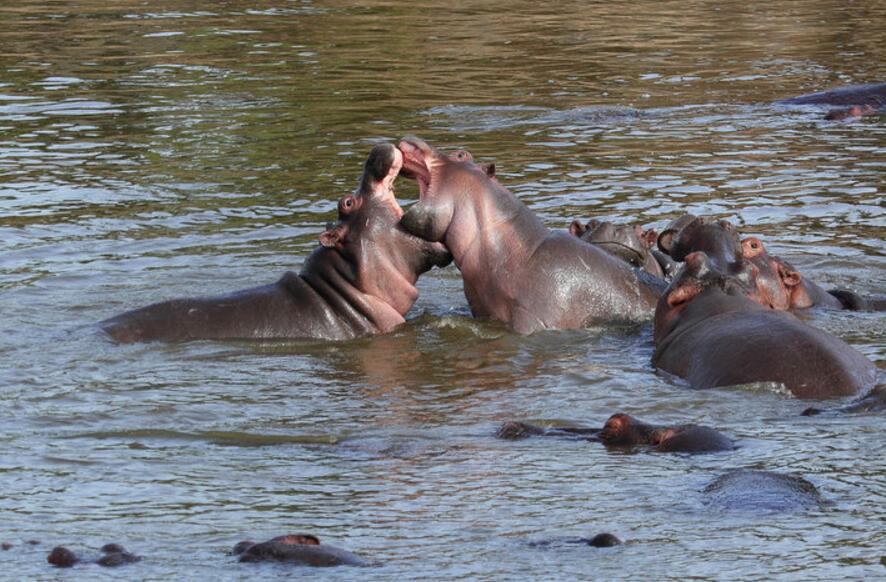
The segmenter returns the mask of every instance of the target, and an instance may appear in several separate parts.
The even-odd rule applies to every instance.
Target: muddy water
[[[115,347],[96,335],[91,323],[159,299],[227,291],[273,281],[285,270],[299,268],[342,195],[353,189],[370,144],[414,133],[443,148],[467,147],[552,227],[563,228],[575,217],[601,216],[659,226],[686,210],[733,219],[825,286],[841,285],[868,294],[884,292],[886,129],[883,116],[852,123],[823,123],[821,109],[768,106],[775,99],[845,84],[886,80],[886,7],[880,4],[809,0],[751,6],[745,2],[447,2],[369,2],[357,8],[342,2],[39,2],[27,0],[0,8],[0,438],[0,537],[16,546],[0,555],[0,578],[14,580],[117,576],[146,580],[289,578],[292,568],[236,564],[224,551],[241,539],[305,531],[383,563],[375,568],[324,571],[332,579],[715,579],[854,579],[882,577],[886,488],[882,416],[799,419],[804,404],[767,385],[696,392],[652,372],[650,328],[549,332],[522,338],[470,317],[454,267],[428,274],[408,323],[388,336],[343,343],[212,343]],[[699,422],[718,427],[742,444],[735,453],[691,457],[611,452],[593,444],[543,439],[504,443],[492,437],[503,420],[598,424],[619,409],[656,422]],[[803,473],[832,503],[818,510],[782,514],[710,513],[698,492],[712,477],[734,466]],[[43,561],[55,543],[93,551],[106,541],[119,541],[146,559],[115,574],[94,568],[62,576]],[[884,318],[878,314],[816,313],[810,318],[884,366]],[[629,543],[609,551],[570,546],[531,547],[528,542],[611,531]],[[413,184],[399,184],[404,203],[417,196]]]

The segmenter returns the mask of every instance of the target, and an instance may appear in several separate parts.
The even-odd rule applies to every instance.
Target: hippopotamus
[[[239,562],[281,561],[300,565],[318,567],[347,566],[369,566],[369,562],[358,556],[346,550],[320,543],[318,537],[308,534],[292,534],[275,537],[265,542],[257,543],[250,541],[241,541],[233,547],[232,554],[239,556]]]
[[[526,423],[516,422],[507,422],[496,432],[499,438],[514,440],[536,435],[543,436],[575,436],[601,442],[608,447],[624,447],[647,445],[660,452],[700,453],[731,450],[735,448],[734,443],[724,435],[709,427],[691,424],[668,427],[651,425],[640,421],[624,413],[615,413],[607,420],[602,429],[575,427],[554,427],[546,429]]]
[[[853,85],[776,101],[777,105],[799,106],[806,105],[816,105],[839,106],[842,108],[829,111],[825,118],[829,120],[840,120],[886,112],[886,83],[874,83],[876,84]]]
[[[686,214],[672,221],[658,236],[657,245],[661,251],[677,262],[682,262],[688,254],[697,251],[705,252],[718,266],[722,270],[726,270],[742,258],[742,249],[739,234],[735,226],[727,220],[696,216],[691,214]]]
[[[293,338],[340,340],[388,332],[405,321],[404,317],[419,296],[415,284],[419,275],[436,266],[446,266],[452,257],[442,244],[428,242],[405,231],[398,224],[403,212],[394,196],[393,185],[402,164],[402,155],[392,144],[379,144],[373,148],[366,161],[359,187],[354,194],[342,197],[338,204],[338,221],[319,236],[320,245],[310,255],[299,273],[287,272],[275,283],[212,297],[170,300],[131,311],[100,322],[100,328],[116,342],[240,339],[272,339]]]
[[[404,157],[402,173],[417,180],[421,197],[404,215],[400,223],[406,230],[431,242],[444,242],[462,274],[465,294],[473,316],[501,320],[517,333],[527,334],[544,329],[571,329],[606,323],[633,323],[647,320],[664,285],[662,281],[565,232],[553,232],[513,194],[472,160],[454,160],[417,138],[407,137],[398,146]]]
[[[115,567],[140,561],[141,557],[135,555],[128,552],[121,545],[114,543],[109,543],[100,548],[104,555],[96,559],[84,560],[67,548],[60,546],[55,547],[47,557],[48,563],[58,567],[64,568],[71,567],[79,563],[94,563],[106,567]]]
[[[569,228],[570,233],[584,241],[598,246],[614,256],[636,267],[641,268],[651,275],[661,278],[673,274],[674,261],[669,257],[652,248],[657,238],[655,230],[643,230],[640,226],[627,224],[617,225],[611,222],[592,219],[585,224],[576,219],[571,224]]]
[[[717,271],[713,262],[702,251],[687,255],[683,268],[660,299],[655,313],[654,332],[655,350],[651,360],[655,367],[687,380],[693,388],[706,388],[760,382],[780,382],[798,398],[819,399],[853,395],[874,385],[878,371],[872,362],[838,338],[804,323],[788,312],[769,309],[750,297],[756,293],[756,285],[752,280],[749,286],[743,279]],[[751,263],[741,262],[752,278],[755,268]]]
[[[828,409],[822,409],[814,407],[807,408],[800,414],[804,416],[813,416],[821,414],[848,413],[852,414],[863,413],[881,412],[886,410],[886,384],[880,384],[873,389],[867,394],[854,400],[847,404],[839,407]]]
[[[759,298],[763,304],[776,309],[804,309],[814,307],[855,310],[886,310],[886,301],[875,298],[865,298],[851,291],[842,289],[826,290],[804,276],[789,263],[781,258],[769,255],[761,241],[755,237],[747,237],[741,241],[743,258],[753,263],[759,269],[756,278]]]
[[[552,540],[534,541],[528,543],[532,547],[545,547],[563,544],[572,544],[587,545],[592,547],[603,548],[618,546],[623,543],[616,535],[605,532],[593,536],[589,538],[579,537],[563,538]]]
[[[810,509],[820,506],[823,502],[820,493],[812,483],[800,476],[757,470],[737,469],[713,479],[703,490],[705,505],[719,509],[740,510],[785,511],[791,510]]]

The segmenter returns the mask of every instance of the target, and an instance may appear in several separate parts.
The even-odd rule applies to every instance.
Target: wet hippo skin
[[[570,233],[584,241],[598,246],[612,255],[659,278],[664,278],[668,267],[673,262],[661,258],[654,253],[652,247],[658,237],[654,230],[644,230],[637,225],[627,224],[618,225],[611,222],[592,219],[583,225],[579,220],[574,220],[570,226]],[[659,263],[664,260],[665,266]]]
[[[726,510],[789,511],[815,508],[822,504],[822,499],[818,489],[810,482],[801,476],[756,470],[741,469],[731,471],[714,479],[703,490],[704,503],[709,507]]]
[[[838,106],[841,108],[832,110],[824,117],[829,120],[840,120],[886,112],[886,83],[873,83],[875,84],[853,85],[776,101],[778,105],[800,106],[805,105],[821,105]]]
[[[360,185],[355,194],[343,197],[338,204],[339,221],[320,236],[320,245],[308,258],[299,274],[288,272],[276,283],[214,297],[165,301],[110,318],[98,324],[116,342],[175,341],[203,339],[240,339],[311,338],[337,340],[388,332],[401,323],[419,295],[415,285],[418,276],[433,267],[446,265],[452,258],[441,244],[427,242],[406,232],[397,225],[403,213],[394,197],[393,184],[403,161],[400,152],[389,143],[375,146],[366,161]]]
[[[516,332],[526,334],[545,329],[574,329],[596,324],[631,323],[647,319],[663,286],[659,280],[564,232],[553,233],[520,201],[485,170],[470,160],[455,160],[416,138],[406,138],[398,145],[404,157],[403,174],[417,180],[421,199],[405,213],[401,223],[408,231],[429,241],[445,243],[461,272],[466,297],[473,316],[492,318],[504,322]]]
[[[298,565],[317,567],[329,567],[346,565],[351,566],[368,566],[369,562],[358,556],[346,550],[320,543],[318,537],[308,534],[291,534],[273,538],[265,542],[257,543],[249,541],[241,541],[233,547],[232,554],[239,556],[239,562],[251,562],[274,561],[292,563]]]
[[[547,429],[526,423],[518,422],[508,422],[501,426],[496,434],[498,438],[513,440],[536,436],[563,436],[583,438],[588,440],[601,442],[608,447],[628,447],[642,445],[652,446],[658,452],[674,452],[699,453],[731,450],[735,448],[734,443],[727,437],[715,430],[705,426],[696,425],[658,426],[645,423],[623,413],[616,413],[609,418],[602,429],[575,427],[552,427]]]
[[[58,546],[53,549],[47,557],[47,562],[57,567],[64,568],[71,567],[77,564],[93,563],[106,567],[115,567],[140,561],[141,557],[128,552],[121,545],[114,543],[110,543],[105,545],[101,548],[102,556],[96,559],[83,559],[72,551],[67,548],[62,546]]]
[[[769,309],[749,297],[757,292],[754,280],[747,288],[745,280],[719,273],[705,253],[695,252],[687,257],[683,268],[660,300],[656,312],[654,336],[656,347],[652,359],[654,366],[688,381],[693,388],[706,388],[758,382],[780,382],[799,398],[819,399],[853,395],[874,386],[877,368],[866,358],[837,337],[806,324],[787,312]],[[752,274],[755,270],[752,264],[744,264]]]

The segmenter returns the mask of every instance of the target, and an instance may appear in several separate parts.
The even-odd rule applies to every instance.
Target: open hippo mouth
[[[423,143],[410,138],[404,138],[398,145],[398,149],[402,155],[403,161],[400,172],[404,177],[416,180],[418,184],[420,199],[425,196],[430,187],[432,178],[427,154]]]

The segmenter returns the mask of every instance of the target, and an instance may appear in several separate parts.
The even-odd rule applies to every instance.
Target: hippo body
[[[265,542],[257,543],[246,541],[237,544],[232,553],[239,556],[239,562],[253,562],[272,561],[285,562],[299,565],[315,567],[354,566],[366,566],[370,563],[347,550],[320,543],[319,539],[311,535],[291,535],[279,536]]]
[[[564,232],[552,232],[518,199],[472,160],[458,160],[443,154],[417,138],[405,138],[398,146],[404,156],[403,172],[419,181],[420,200],[408,210],[400,222],[406,230],[429,241],[444,243],[462,274],[465,294],[473,315],[501,320],[518,333],[527,334],[544,329],[575,329],[597,324],[638,322],[647,319],[664,285],[662,281]]]
[[[659,452],[702,453],[729,450],[736,448],[731,440],[715,430],[705,426],[695,425],[680,425],[671,427],[650,425],[623,413],[616,413],[609,418],[602,429],[575,427],[554,427],[546,429],[526,423],[516,422],[505,423],[496,433],[499,438],[513,440],[536,436],[567,436],[602,442],[606,447],[626,447],[646,445]]]
[[[784,511],[818,508],[822,503],[821,495],[813,484],[800,476],[765,471],[740,469],[729,472],[716,478],[703,489],[704,501],[707,506],[718,509],[733,510]]]
[[[710,270],[712,264],[702,252],[687,256],[684,268],[659,301],[655,322],[655,350],[651,362],[658,368],[685,379],[696,389],[759,382],[778,382],[784,384],[797,398],[820,399],[851,395],[873,386],[876,379],[876,367],[868,359],[836,337],[806,324],[787,312],[769,309],[748,297],[744,285]]]
[[[419,275],[433,267],[447,265],[451,257],[442,245],[427,242],[409,234],[398,227],[402,212],[394,197],[393,184],[403,161],[399,151],[389,144],[375,146],[366,162],[360,186],[355,194],[343,197],[339,203],[339,221],[320,236],[321,245],[307,259],[299,274],[288,272],[276,283],[212,297],[170,300],[134,310],[100,322],[101,329],[116,342],[246,339],[308,338],[339,340],[389,331],[404,321],[404,316],[416,300],[418,293],[414,285]]]
[[[813,416],[821,414],[860,414],[880,412],[886,411],[886,384],[880,384],[865,395],[856,399],[849,403],[839,407],[828,409],[822,409],[811,407],[804,410],[801,414],[804,416]]]
[[[832,110],[825,116],[827,120],[840,120],[886,112],[886,83],[873,83],[875,84],[853,85],[776,101],[777,105],[798,106],[813,105],[836,106],[841,108]]]

